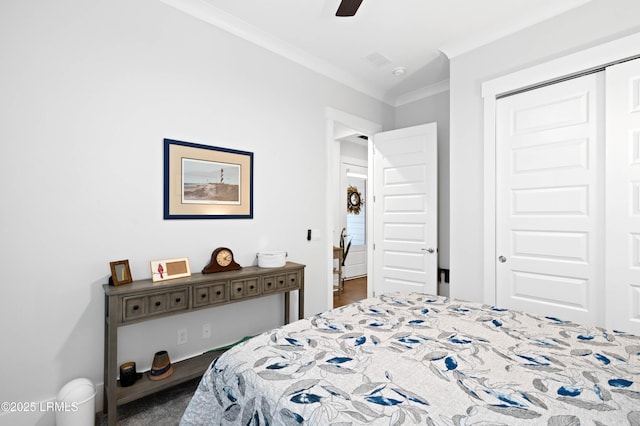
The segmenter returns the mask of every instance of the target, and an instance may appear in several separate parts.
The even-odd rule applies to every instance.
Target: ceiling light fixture
[[[396,76],[400,76],[404,74],[405,74],[406,70],[404,67],[396,67],[392,72],[393,75]]]

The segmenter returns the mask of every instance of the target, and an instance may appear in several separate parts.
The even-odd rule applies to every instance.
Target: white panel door
[[[606,99],[607,116],[606,177],[606,233],[606,280],[607,286],[606,299],[606,327],[640,335],[640,60],[634,60],[607,68]]]
[[[603,226],[603,119],[601,93],[604,76],[600,73],[581,77],[497,100],[496,143],[496,269],[496,303],[500,306],[590,324],[603,324],[604,317],[603,294],[604,273]]]
[[[374,234],[374,254],[373,285],[376,294],[397,291],[409,292],[415,291],[437,294],[437,123],[423,125],[376,134],[374,138]]]

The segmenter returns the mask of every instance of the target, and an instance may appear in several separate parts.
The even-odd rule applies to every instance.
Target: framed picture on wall
[[[253,218],[253,153],[239,150],[203,145],[187,142],[164,139],[164,219],[218,219]]]

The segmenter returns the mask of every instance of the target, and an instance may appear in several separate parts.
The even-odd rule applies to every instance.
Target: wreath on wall
[[[364,202],[362,198],[361,192],[359,192],[356,186],[350,185],[347,189],[347,210],[348,212],[356,215],[360,214],[361,207]]]

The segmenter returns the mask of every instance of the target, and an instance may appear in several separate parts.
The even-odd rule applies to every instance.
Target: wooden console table
[[[174,373],[168,378],[157,381],[149,380],[147,371],[134,385],[127,387],[120,387],[117,377],[119,371],[117,358],[118,328],[122,326],[202,309],[213,308],[221,305],[278,294],[284,294],[284,323],[290,323],[290,291],[298,291],[298,319],[304,318],[304,265],[288,262],[284,267],[274,268],[245,267],[240,270],[207,274],[194,274],[190,277],[154,283],[150,279],[137,281],[116,287],[107,284],[103,285],[105,297],[104,352],[104,412],[108,414],[109,426],[117,424],[117,406],[140,398],[202,375],[212,361],[224,351],[207,352],[199,356],[173,363]]]

